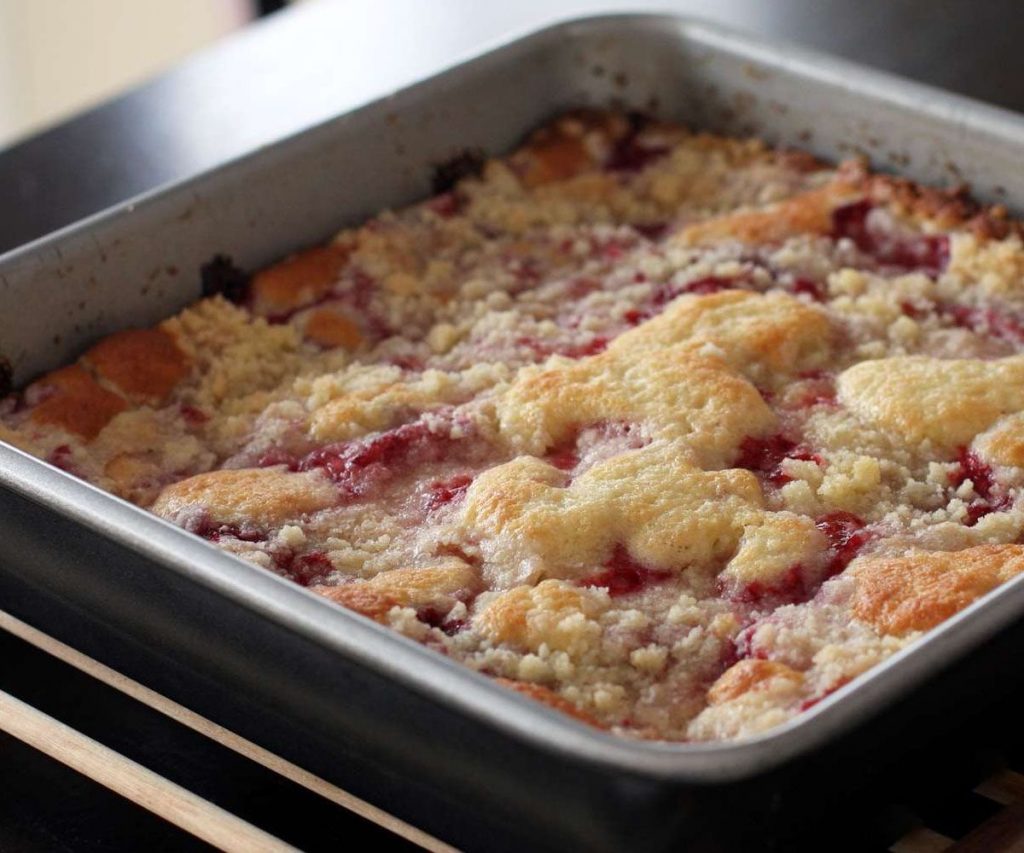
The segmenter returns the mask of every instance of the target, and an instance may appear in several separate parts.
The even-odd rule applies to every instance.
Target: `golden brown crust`
[[[87,441],[93,440],[113,417],[128,408],[128,403],[124,398],[104,388],[81,366],[72,365],[53,372],[38,380],[30,387],[30,391],[41,394],[45,398],[32,409],[31,418],[35,423],[56,427],[78,435]]]
[[[678,298],[658,316],[616,339],[609,349],[629,358],[631,351],[657,351],[674,344],[704,342],[719,347],[733,369],[750,378],[761,379],[818,369],[828,363],[837,335],[831,321],[824,312],[789,295],[780,293],[758,294],[737,290],[728,290],[721,293]]]
[[[836,208],[857,198],[858,190],[843,181],[836,181],[821,188],[801,194],[764,209],[740,211],[689,225],[678,236],[683,245],[697,245],[725,240],[764,245],[778,244],[792,237],[804,235],[826,235],[832,229],[832,213]]]
[[[705,356],[686,344],[641,353],[618,347],[594,358],[558,364],[536,371],[524,371],[508,394],[500,401],[498,410],[502,432],[510,444],[541,455],[582,425],[613,422],[641,425],[658,437],[692,437],[708,455],[727,458],[744,435],[772,427],[772,415],[753,385],[731,371],[714,355]],[[714,422],[719,433],[707,428]],[[675,416],[685,410],[686,418]]]
[[[828,235],[833,229],[832,213],[840,206],[862,199],[887,208],[898,216],[919,223],[926,222],[938,229],[963,228],[983,240],[1002,239],[1012,234],[1021,234],[1021,225],[1000,205],[982,207],[973,201],[962,186],[940,189],[923,186],[909,180],[889,175],[870,174],[863,160],[851,160],[842,164],[832,181],[820,188],[803,193],[766,208],[739,211],[689,225],[678,236],[683,245],[697,245],[725,240],[734,240],[754,245],[773,245],[801,235]]]
[[[176,343],[172,335],[158,328],[128,330],[115,333],[105,338],[83,355],[83,362],[102,379],[115,386],[131,399],[147,403],[160,403],[166,400],[175,387],[189,372],[188,360]]]
[[[329,348],[340,347],[350,350],[357,349],[363,340],[359,327],[354,322],[339,311],[333,308],[327,307],[314,310],[306,321],[305,330],[305,337],[321,346]]]
[[[887,206],[896,213],[916,221],[926,221],[941,229],[964,228],[983,239],[1002,239],[1012,233],[1019,233],[1020,225],[1009,217],[1005,208],[1000,205],[983,207],[970,198],[967,187],[960,185],[944,189],[924,186],[905,178],[889,175],[868,174],[854,165],[846,168],[851,175],[860,171],[860,183],[866,194],[874,203]]]
[[[399,601],[389,596],[386,592],[357,581],[336,586],[317,586],[313,591],[348,609],[386,625],[387,614],[396,606],[401,606]]]
[[[1024,467],[1024,412],[1019,412],[1000,419],[986,432],[976,437],[971,446],[982,458],[996,465]]]
[[[535,699],[631,736],[706,741],[769,731],[917,639],[928,628],[1019,571],[1020,556],[982,543],[1024,541],[1024,373],[1024,249],[1003,209],[979,210],[959,190],[937,191],[869,173],[863,161],[825,170],[811,156],[606,112],[579,110],[536,132],[522,149],[423,204],[391,212],[260,272],[236,305],[220,297],[203,300],[152,330],[121,333],[99,343],[75,366],[0,404],[0,436],[87,479],[216,542],[220,547],[443,652]],[[67,422],[96,436],[88,443],[67,432]]]
[[[348,257],[349,249],[333,244],[307,249],[260,271],[253,278],[249,289],[253,311],[262,316],[271,316],[287,314],[324,296],[337,280],[340,272]]]
[[[678,437],[691,434],[712,452],[729,454],[743,436],[768,431],[775,424],[758,391],[737,372],[741,369],[751,375],[819,368],[831,350],[832,329],[826,315],[790,296],[781,294],[760,295],[734,291],[719,294],[681,297],[659,316],[618,338],[600,355],[522,371],[509,393],[498,402],[502,431],[512,444],[539,453],[562,440],[568,432],[582,424],[615,421],[646,425],[655,436]],[[721,349],[705,351],[704,343]],[[734,363],[726,365],[717,351]]]
[[[330,507],[337,502],[337,492],[331,483],[318,472],[293,473],[278,467],[257,469],[232,469],[212,471],[172,484],[163,490],[152,507],[153,512],[166,518],[179,518],[182,513],[201,511],[217,523],[273,525]]]
[[[920,553],[904,557],[861,560],[855,569],[856,589],[851,608],[855,617],[875,626],[881,632],[898,636],[914,631],[927,631],[966,607],[996,587],[1024,571],[1024,545],[983,545],[954,552]]]
[[[743,694],[763,688],[773,679],[783,679],[796,683],[803,681],[803,674],[780,662],[753,658],[748,658],[738,662],[724,672],[709,689],[707,693],[709,704],[718,705],[737,698]]]
[[[426,605],[446,596],[464,595],[470,597],[480,590],[480,579],[478,570],[466,563],[454,559],[444,564],[430,567],[414,567],[383,572],[365,582],[368,587],[377,590],[405,606],[417,607]]]
[[[503,678],[496,678],[495,682],[524,696],[547,705],[580,721],[597,728],[603,728],[596,718],[582,710],[566,699],[540,684],[519,681]]]
[[[313,587],[312,591],[382,623],[393,606],[418,608],[447,603],[449,607],[459,597],[472,597],[480,588],[479,572],[468,564],[454,559],[444,564],[432,567],[413,567],[383,572],[368,580],[357,580],[339,585],[320,585]]]
[[[496,642],[536,651],[544,643],[550,648],[571,652],[578,648],[586,630],[585,620],[598,616],[608,604],[592,591],[580,588],[559,580],[545,580],[535,586],[521,586],[496,594],[477,614],[475,622],[479,629]]]
[[[863,421],[886,430],[911,445],[926,441],[947,452],[970,443],[976,436],[989,428],[1003,416],[1024,410],[1024,355],[994,360],[933,358],[926,356],[903,356],[860,362],[842,373],[838,381],[839,399]]]
[[[524,185],[531,187],[567,180],[596,166],[614,143],[629,132],[629,122],[620,114],[591,110],[577,110],[562,116],[534,132],[523,146],[509,158],[510,165],[518,172]]]

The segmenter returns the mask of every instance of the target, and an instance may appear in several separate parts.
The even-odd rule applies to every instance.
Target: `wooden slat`
[[[0,729],[12,736],[219,849],[233,853],[281,853],[295,849],[284,842],[51,717],[5,692],[0,690]]]
[[[889,847],[890,853],[940,853],[949,849],[954,843],[953,839],[925,827],[919,827],[912,830]]]
[[[1024,805],[1017,804],[1008,806],[973,830],[949,848],[949,853],[1024,853]]]
[[[1015,803],[1024,803],[1024,775],[1011,770],[1002,770],[987,778],[974,789],[977,793],[1003,805],[1009,805]]]
[[[0,609],[0,628],[126,695],[289,780],[433,853],[459,853],[455,848],[315,775],[133,680],[29,625]]]

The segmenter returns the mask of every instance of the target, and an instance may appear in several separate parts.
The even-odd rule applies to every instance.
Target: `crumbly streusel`
[[[422,204],[387,213],[256,274],[246,285],[223,258],[206,270],[206,284],[227,286],[153,329],[120,332],[0,403],[0,438],[144,507],[237,555],[421,641],[517,690],[619,734],[675,740],[725,739],[752,734],[790,719],[1024,568],[1019,492],[1024,478],[1024,251],[1016,226],[999,210],[977,211],[965,197],[870,174],[857,162],[833,168],[805,155],[614,114],[578,112],[537,131],[521,149]]]

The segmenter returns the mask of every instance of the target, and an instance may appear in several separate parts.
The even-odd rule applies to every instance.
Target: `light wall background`
[[[248,0],[0,0],[0,148],[91,106],[149,78],[190,53],[247,23],[252,18],[254,5]]]

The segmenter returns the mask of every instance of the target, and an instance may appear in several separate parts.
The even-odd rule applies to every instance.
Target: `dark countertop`
[[[956,0],[697,0],[672,4],[523,0],[502,4],[465,0],[320,0],[278,14],[206,50],[140,88],[0,153],[0,251],[12,248],[129,197],[211,167],[392,90],[501,36],[587,10],[672,8],[827,51],[1024,112],[1024,9],[1014,0],[988,0],[982,4]],[[364,825],[335,808],[329,821],[318,804],[195,737],[173,731],[156,714],[143,712],[22,643],[0,635],[0,688],[30,700],[185,784],[212,791],[209,795],[244,814],[256,803],[286,803],[296,818],[295,830],[273,828],[304,848],[337,843]],[[0,735],[0,849],[185,849],[196,845],[164,823],[10,739]],[[313,820],[331,825],[329,836],[308,833]]]
[[[571,15],[615,9],[675,9],[778,38],[814,47],[1024,112],[1024,14],[1015,0],[860,0],[680,0],[676,3],[590,0],[518,0],[514,3],[482,3],[475,0],[344,0],[320,0],[279,13],[202,52],[144,86],[0,153],[0,252],[159,185],[194,174],[388,92],[502,37]]]

